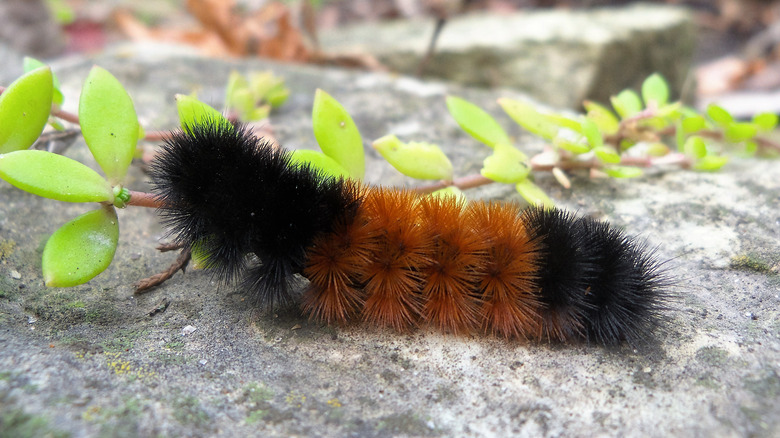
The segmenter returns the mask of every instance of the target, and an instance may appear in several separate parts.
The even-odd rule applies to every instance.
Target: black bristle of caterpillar
[[[584,336],[583,316],[589,305],[586,300],[587,280],[596,269],[593,261],[583,254],[585,237],[581,227],[572,226],[578,222],[573,214],[558,209],[530,208],[523,213],[523,220],[531,234],[541,247],[541,255],[538,261],[539,271],[537,275],[537,282],[540,288],[539,300],[542,307],[540,311],[542,321],[538,337],[559,341],[566,341]]]
[[[293,165],[289,153],[255,137],[245,126],[234,126],[226,121],[205,120],[174,132],[168,137],[150,168],[154,191],[163,205],[161,214],[175,241],[189,247],[195,247],[206,257],[205,266],[213,269],[216,276],[226,282],[242,277],[253,300],[266,307],[293,302],[293,276],[303,270],[307,249],[316,235],[329,232],[336,218],[355,213],[358,204],[357,192],[353,184],[340,179],[324,177],[306,165]]]
[[[527,222],[540,241],[542,249],[539,277],[541,311],[543,322],[542,327],[548,330],[543,336],[564,341],[579,338],[604,345],[615,345],[625,341],[631,345],[637,345],[648,339],[661,322],[670,297],[666,291],[671,283],[661,270],[661,265],[645,245],[606,223],[585,217],[578,218],[561,210],[535,208],[524,213]]]
[[[615,345],[624,341],[632,345],[637,345],[647,340],[664,319],[663,312],[667,308],[670,297],[668,290],[672,282],[662,271],[662,264],[655,259],[654,252],[648,249],[646,244],[626,235],[623,231],[591,218],[583,217],[578,220],[576,225],[585,237],[584,246],[585,251],[598,268],[589,280],[590,293],[585,297],[588,304],[584,319],[588,340],[605,345]]]

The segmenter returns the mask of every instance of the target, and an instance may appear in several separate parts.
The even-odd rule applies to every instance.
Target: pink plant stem
[[[165,204],[161,203],[156,195],[150,193],[134,191],[130,191],[131,198],[127,203],[128,206],[136,206],[150,208],[163,208]]]

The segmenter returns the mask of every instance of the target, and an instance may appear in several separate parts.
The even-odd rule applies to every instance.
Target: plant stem
[[[675,165],[684,168],[689,168],[692,163],[690,158],[680,153],[671,153],[665,156],[656,158],[632,157],[622,157],[620,164],[624,165],[647,168],[665,165]],[[493,181],[481,175],[475,174],[455,179],[451,181],[442,181],[432,184],[415,188],[414,190],[419,193],[430,193],[448,187],[453,186],[462,190],[468,189],[492,183]],[[603,167],[603,163],[595,159],[585,161],[569,160],[563,160],[553,164],[531,164],[532,170],[536,172],[551,172],[556,168],[562,170],[591,169],[597,169]]]
[[[163,204],[156,195],[150,193],[134,191],[130,190],[130,198],[126,205],[130,206],[134,206],[150,208],[161,208],[164,206]]]

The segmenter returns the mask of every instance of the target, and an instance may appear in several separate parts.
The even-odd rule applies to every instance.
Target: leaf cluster
[[[672,164],[701,171],[716,171],[728,162],[728,152],[739,151],[744,155],[754,155],[762,144],[770,144],[762,135],[776,128],[779,117],[768,113],[756,115],[750,122],[739,122],[722,107],[712,104],[702,113],[679,102],[671,102],[669,85],[660,74],[653,74],[643,82],[640,93],[629,89],[622,91],[610,99],[611,108],[595,102],[584,101],[585,114],[574,115],[549,112],[528,101],[504,98],[497,100],[503,111],[526,131],[544,140],[547,145],[545,151],[530,158],[516,146],[497,120],[476,105],[459,97],[451,96],[445,100],[450,114],[465,132],[493,150],[485,159],[480,172],[485,181],[514,184],[518,192],[531,204],[551,205],[552,201],[531,180],[533,171],[550,171],[566,189],[571,185],[565,172],[574,169],[590,169],[592,175],[620,178],[634,178],[643,175],[644,168]],[[420,179],[437,179],[456,186],[448,159],[437,146],[411,142],[406,145],[393,136],[386,136],[373,144],[389,163],[405,175]]]

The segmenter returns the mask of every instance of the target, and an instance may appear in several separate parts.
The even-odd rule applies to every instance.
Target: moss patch
[[[765,274],[776,274],[775,269],[770,263],[761,256],[753,253],[749,253],[747,254],[737,255],[731,258],[730,262],[730,266],[732,269],[741,270]]]
[[[5,412],[0,415],[0,436],[4,437],[27,438],[65,438],[71,436],[67,432],[55,430],[50,427],[46,418],[26,413],[21,408],[15,408]]]

